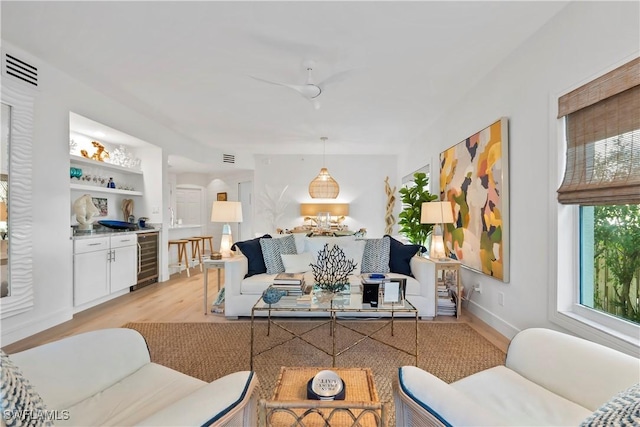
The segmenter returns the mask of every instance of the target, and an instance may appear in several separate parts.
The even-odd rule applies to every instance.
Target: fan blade
[[[295,90],[301,93],[303,92],[304,86],[302,85],[292,85],[268,80],[253,76],[248,76],[255,80],[270,84],[287,87],[291,89]]]
[[[340,72],[339,72],[330,76],[321,82],[316,85],[322,89],[320,90],[324,90],[325,86],[328,84],[333,84],[344,80],[347,76],[355,71],[355,69],[349,69],[351,70],[347,70]]]

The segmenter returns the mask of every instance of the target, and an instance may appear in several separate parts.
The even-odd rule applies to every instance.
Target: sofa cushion
[[[389,267],[391,272],[401,274],[412,277],[413,275],[410,266],[410,259],[418,253],[426,251],[423,245],[406,245],[390,236],[384,235],[390,239],[390,250]]]
[[[260,241],[261,247],[267,274],[276,274],[286,271],[281,257],[282,254],[295,254],[297,253],[294,235],[286,235],[286,236],[274,239],[264,239]]]
[[[265,264],[260,241],[263,239],[269,239],[272,237],[268,234],[266,234],[260,237],[245,241],[237,242],[232,246],[232,250],[239,249],[242,254],[247,258],[248,264],[248,271],[245,277],[250,277],[257,274],[267,273],[267,269]]]
[[[331,250],[336,245],[344,252],[346,259],[352,259],[355,264],[355,269],[351,274],[359,275],[361,272],[361,266],[364,252],[365,242],[364,240],[356,240],[354,236],[347,237],[316,237],[308,239],[305,247],[305,251],[310,253],[313,258],[313,264],[317,264],[318,253],[324,248],[325,244],[328,245],[328,250]]]
[[[14,425],[53,426],[52,422],[37,416],[38,413],[42,414],[46,409],[44,402],[37,392],[23,375],[21,370],[12,362],[4,351],[0,350],[0,365],[1,369],[0,382],[0,396],[2,396],[2,416],[3,424]],[[20,418],[13,418],[12,414]]]
[[[318,252],[322,250],[325,244],[329,244],[329,249],[335,244],[339,242],[345,244],[356,241],[355,236],[345,236],[343,237],[308,237],[305,242],[305,252],[309,252],[312,256],[314,265],[316,263],[317,259]]]
[[[390,239],[387,235],[382,238],[376,239],[366,239],[362,261],[361,273],[386,273],[390,271],[389,266],[390,258],[389,260],[390,252]]]
[[[640,384],[634,384],[633,386],[615,395],[612,399],[605,403],[590,416],[582,422],[581,427],[597,427],[631,425],[640,425]]]
[[[166,367],[153,363],[149,363],[137,371],[106,389],[76,404],[69,408],[70,419],[65,422],[56,420],[56,425],[94,425],[109,426],[134,425],[151,416],[156,412],[170,405],[177,400],[208,384],[202,381]]]
[[[450,385],[456,389],[467,395],[481,406],[492,412],[498,413],[509,426],[538,426],[542,425],[557,426],[573,426],[578,425],[589,415],[591,411],[542,387],[504,366],[498,366],[461,379]]]
[[[282,254],[281,256],[284,267],[286,273],[304,273],[311,270],[311,264],[313,264],[313,258],[311,254],[307,252],[296,254]]]

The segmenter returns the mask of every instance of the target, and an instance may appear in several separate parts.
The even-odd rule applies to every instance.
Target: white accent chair
[[[449,384],[418,368],[410,366],[401,367],[394,384],[394,395],[397,425],[406,427],[419,426],[577,426],[616,394],[627,389],[640,380],[640,359],[622,353],[607,347],[586,340],[548,329],[533,328],[522,331],[514,337],[509,346],[505,365],[485,370]]]
[[[88,332],[66,338],[21,352],[9,355],[9,359],[17,366],[43,400],[48,410],[68,411],[68,420],[55,420],[55,425],[92,426],[128,426],[133,425],[164,426],[173,425],[188,426],[192,425],[239,426],[254,427],[257,421],[257,376],[251,371],[236,372],[208,383],[152,362],[144,338],[134,329],[116,328]]]

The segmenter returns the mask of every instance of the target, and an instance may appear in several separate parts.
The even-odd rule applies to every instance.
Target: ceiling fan
[[[328,83],[335,82],[350,71],[344,71],[331,76],[319,83],[315,83],[312,74],[316,62],[311,60],[307,60],[302,63],[307,72],[307,79],[305,84],[290,84],[272,81],[253,76],[249,76],[253,78],[253,79],[267,83],[286,87],[294,90],[310,101],[316,110],[320,108],[320,103],[318,98],[323,92],[325,87]]]

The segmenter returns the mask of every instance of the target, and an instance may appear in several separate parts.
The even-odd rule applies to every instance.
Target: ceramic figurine
[[[79,224],[78,229],[83,230],[91,230],[94,222],[93,217],[97,216],[100,212],[98,208],[94,204],[92,200],[91,195],[85,194],[76,200],[73,205],[76,218]]]

